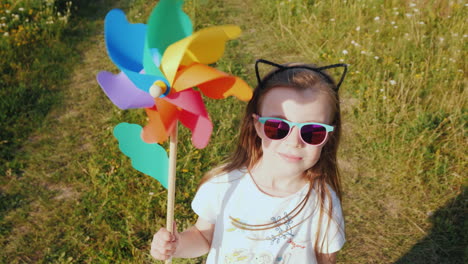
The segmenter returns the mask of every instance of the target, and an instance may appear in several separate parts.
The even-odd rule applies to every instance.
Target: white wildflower
[[[3,36],[8,37],[9,35],[8,31],[7,33],[6,31],[3,35]]]
[[[396,29],[399,27],[396,25],[393,27]]]
[[[410,13],[406,13],[405,16],[408,17],[408,18],[413,16],[414,15]]]
[[[154,195],[154,192],[149,192],[149,195],[152,196]]]
[[[378,56],[374,56],[375,61],[376,60],[379,60],[379,57]]]
[[[351,44],[357,47],[360,46],[358,43],[353,40],[352,39]]]
[[[385,100],[388,98],[385,96],[382,97],[384,101]]]
[[[336,20],[333,18],[331,18],[330,21],[333,22]]]
[[[343,50],[342,53],[346,55],[347,53],[348,55],[348,51],[347,50]]]
[[[389,81],[390,85],[396,85],[396,81],[395,80],[391,80]]]
[[[425,25],[425,22],[421,21],[418,23],[421,25]]]
[[[397,11],[393,13],[395,14],[393,15],[399,15],[399,12]]]
[[[338,61],[343,62],[344,62],[344,59],[341,59]]]
[[[359,27],[355,27],[357,28],[354,30],[359,31],[360,31],[360,26],[357,26]]]
[[[393,25],[397,22],[394,21],[391,21],[390,24]]]
[[[18,10],[22,12],[25,10],[23,7],[20,7]]]
[[[409,6],[411,7],[415,7],[417,5],[414,3],[410,3]]]
[[[380,17],[378,16],[373,19],[376,21],[380,20]]]

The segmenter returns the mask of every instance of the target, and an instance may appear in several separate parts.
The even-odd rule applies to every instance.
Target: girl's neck
[[[250,171],[252,178],[259,189],[263,192],[269,195],[278,197],[282,197],[290,195],[295,193],[301,189],[307,182],[302,173],[297,175],[290,174],[279,171],[274,168],[267,166],[260,160]]]

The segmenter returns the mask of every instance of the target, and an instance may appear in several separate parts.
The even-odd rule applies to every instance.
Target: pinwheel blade
[[[172,88],[176,91],[180,91],[194,87],[198,87],[204,95],[214,99],[221,99],[226,98],[229,96],[236,96],[239,100],[248,101],[252,96],[252,92],[248,84],[240,78],[230,75],[216,69],[203,64],[195,63],[189,66],[188,66],[183,69],[178,71]]]
[[[237,38],[241,32],[240,28],[237,26],[227,25],[229,26],[218,26],[206,28],[196,32],[192,35],[181,40],[169,46],[163,54],[161,65],[163,72],[171,85],[172,85],[178,69],[180,65],[189,65],[193,63],[211,64],[217,61],[221,57],[224,52],[226,42],[231,39]]]
[[[110,100],[118,107],[123,110],[127,109],[136,108],[152,107],[154,104],[154,99],[148,93],[144,92],[136,87],[127,77],[124,73],[120,73],[116,75],[106,71],[101,71],[97,76],[97,80],[103,90]]]
[[[167,177],[168,175],[168,159],[166,151],[159,144],[148,144],[141,140],[142,127],[136,124],[120,123],[114,129],[114,135],[119,142],[119,147],[124,154],[131,159],[133,167],[137,170],[152,177],[157,180],[167,189],[168,181]]]
[[[178,118],[184,126],[190,129],[192,133],[192,142],[195,147],[201,149],[205,147],[208,143],[212,132],[213,126],[207,112],[200,93],[192,89],[188,89],[181,92],[169,95],[164,99],[178,107],[181,111]]]
[[[152,12],[148,20],[148,30],[147,41],[150,48],[157,48],[161,55],[165,52],[166,48],[172,44],[188,36],[192,35],[193,29],[192,22],[186,13],[182,11],[183,0],[161,0]]]
[[[119,9],[112,9],[106,16],[104,30],[105,41],[108,53],[112,61],[117,65],[119,69],[127,69],[136,72],[140,72],[143,68],[142,59],[143,61],[143,51],[147,25],[141,24],[132,24],[128,22],[123,11]]]

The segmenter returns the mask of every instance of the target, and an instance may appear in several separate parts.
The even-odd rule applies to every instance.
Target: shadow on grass
[[[433,228],[427,236],[419,242],[406,254],[393,264],[459,264],[468,263],[468,223],[467,219],[468,211],[468,187],[464,187],[463,192],[433,214],[430,219],[433,224]]]
[[[73,9],[72,16],[66,27],[55,35],[44,35],[44,39],[31,44],[17,47],[8,46],[8,50],[0,50],[2,61],[0,65],[0,224],[0,246],[2,246],[2,239],[8,236],[11,231],[13,224],[5,217],[11,212],[21,208],[27,212],[27,205],[34,200],[40,189],[30,185],[28,181],[18,181],[22,176],[23,170],[27,166],[25,157],[29,154],[21,152],[22,147],[34,140],[31,136],[37,128],[42,126],[46,117],[53,108],[60,105],[64,96],[62,87],[68,85],[73,73],[81,64],[82,54],[85,50],[84,44],[91,36],[102,33],[103,18],[109,10],[117,6],[124,8],[130,4],[131,0],[112,1],[108,0],[82,0],[73,2]],[[59,0],[55,2],[58,11],[65,9],[67,0]],[[0,254],[0,263],[7,263],[2,261],[2,254]]]
[[[53,107],[61,102],[63,96],[61,87],[67,84],[73,72],[80,64],[82,49],[78,48],[88,37],[102,30],[102,21],[106,13],[112,8],[117,6],[124,8],[130,4],[130,0],[113,1],[109,0],[92,1],[88,0],[72,1],[72,16],[65,28],[52,34],[46,33],[38,40],[22,46],[17,46],[13,43],[5,49],[0,51],[2,62],[0,69],[0,175],[20,174],[24,166],[21,156],[21,147],[26,144],[31,135],[42,123],[44,119]],[[65,11],[67,0],[57,0],[55,3],[58,11]]]

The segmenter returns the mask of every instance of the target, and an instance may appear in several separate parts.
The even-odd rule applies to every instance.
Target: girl
[[[173,235],[162,227],[154,236],[151,247],[151,254],[154,258],[164,260],[172,257],[193,258],[209,253],[206,263],[335,263],[336,253],[345,243],[344,224],[340,202],[341,190],[336,156],[341,130],[341,124],[338,91],[348,68],[345,64],[337,64],[318,68],[312,65],[300,64],[279,65],[265,60],[258,60],[255,65],[258,83],[251,100],[248,104],[241,128],[240,139],[236,150],[226,164],[211,171],[204,176],[192,204],[193,211],[199,216],[195,225],[178,234],[175,226]],[[344,66],[344,71],[338,84],[323,70]],[[261,80],[258,68],[259,62],[276,67]]]

